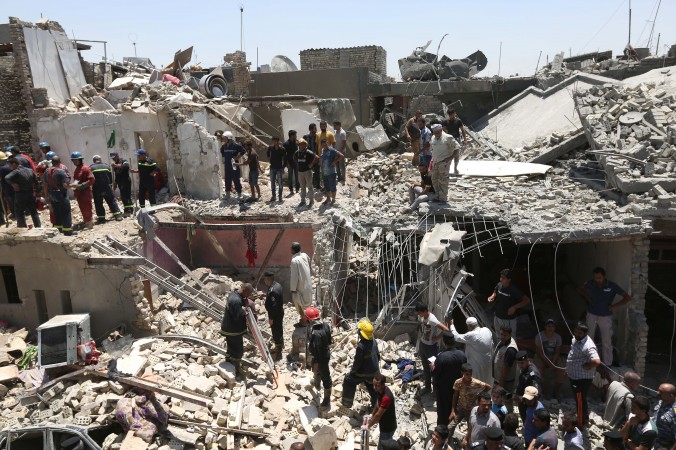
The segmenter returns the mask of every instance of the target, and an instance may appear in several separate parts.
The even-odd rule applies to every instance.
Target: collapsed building
[[[657,69],[635,78],[616,80],[594,73],[576,73],[550,86],[535,86],[535,78],[395,81],[385,78],[382,47],[302,51],[301,70],[252,74],[243,52],[225,55],[228,69],[180,70],[188,63],[177,54],[170,68],[155,72],[148,61],[90,65],[78,54],[87,47],[70,41],[56,22],[46,20],[34,25],[13,18],[0,28],[0,54],[2,113],[0,140],[37,152],[36,142],[47,140],[65,161],[71,150],[81,150],[86,158],[114,150],[129,159],[138,148],[146,148],[167,175],[172,204],[139,214],[136,220],[101,226],[70,239],[48,229],[2,230],[0,242],[0,319],[7,321],[6,342],[32,341],[28,331],[63,315],[89,313],[91,338],[103,344],[102,362],[115,361],[117,373],[97,365],[47,381],[42,370],[18,368],[24,354],[9,345],[2,363],[3,429],[11,430],[51,422],[85,426],[113,424],[118,402],[136,390],[154,392],[168,408],[170,435],[156,435],[143,442],[116,429],[105,431],[106,447],[187,448],[281,447],[305,437],[314,448],[355,448],[362,414],[370,412],[365,391],[351,411],[339,406],[342,377],[351,364],[355,322],[366,315],[374,322],[383,361],[415,360],[415,302],[427,303],[438,318],[450,315],[460,324],[471,314],[490,327],[492,312],[485,301],[495,285],[499,269],[512,268],[516,283],[534,302],[519,315],[518,346],[533,350],[533,337],[551,317],[565,340],[586,310],[574,288],[600,265],[632,295],[632,302],[614,315],[615,363],[650,377],[648,366],[670,350],[663,339],[671,330],[669,302],[675,295],[668,281],[675,245],[676,91],[671,80],[673,68]],[[294,364],[277,364],[278,376],[252,341],[246,345],[247,385],[235,380],[233,366],[225,361],[218,323],[222,297],[243,282],[258,282],[264,270],[272,270],[289,298],[289,245],[296,240],[313,260],[316,302],[336,329],[332,351],[333,393],[330,411],[319,411],[309,372]],[[297,209],[291,204],[245,204],[221,200],[223,169],[213,132],[226,129],[260,147],[293,129],[303,132],[311,121],[341,119],[360,152],[352,152],[336,208]],[[448,205],[425,203],[414,213],[402,212],[409,183],[418,177],[401,142],[397,123],[418,108],[435,116],[459,99],[469,118],[471,143],[460,164],[460,177],[452,178]],[[401,431],[421,445],[437,418],[433,398],[416,398],[411,384],[399,383],[395,364],[383,371],[394,384]],[[293,328],[294,312],[288,307],[285,322],[286,347],[302,348],[304,336]],[[598,444],[604,424],[598,415],[603,404],[595,402],[590,439]],[[569,399],[546,404],[559,415],[575,407]],[[267,335],[264,306],[257,300],[259,328]],[[182,82],[162,81],[162,73],[183,77]],[[265,197],[270,183],[264,174],[261,181]]]

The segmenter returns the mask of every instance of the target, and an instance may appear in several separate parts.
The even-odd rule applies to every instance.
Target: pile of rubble
[[[674,196],[667,193],[676,190],[676,92],[661,87],[659,83],[648,82],[634,86],[600,86],[576,92],[576,103],[587,132],[599,160],[605,171],[612,186],[626,193],[650,193],[650,197],[656,197],[655,206],[666,208],[671,207]]]

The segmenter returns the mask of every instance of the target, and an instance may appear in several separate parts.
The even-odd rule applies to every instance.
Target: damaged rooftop
[[[642,376],[640,392],[656,404],[658,384],[676,381],[672,370],[676,249],[676,47],[667,43],[574,54],[559,52],[540,60],[533,76],[495,74],[495,54],[421,42],[398,55],[378,44],[303,42],[298,64],[279,53],[267,65],[230,42],[214,65],[200,63],[193,45],[158,57],[90,58],[102,40],[73,40],[57,20],[26,21],[12,16],[0,28],[0,146],[15,146],[38,163],[46,160],[43,142],[74,172],[70,154],[77,150],[88,165],[96,154],[113,165],[112,152],[138,169],[140,148],[157,164],[156,205],[139,202],[139,176],[131,174],[132,204],[128,211],[119,189],[114,192],[125,219],[88,223],[72,188],[69,195],[75,235],[67,236],[54,227],[53,203],[38,211],[42,227],[18,228],[13,205],[3,196],[4,221],[0,237],[0,441],[28,446],[74,439],[94,449],[287,449],[297,441],[314,450],[376,448],[380,434],[377,424],[367,435],[361,431],[363,417],[373,412],[369,391],[360,384],[351,407],[345,406],[345,381],[352,370],[363,318],[371,321],[380,356],[379,369],[396,399],[397,437],[409,437],[414,449],[426,449],[441,412],[435,394],[425,392],[416,303],[424,303],[438,319],[451,318],[462,332],[469,316],[497,336],[491,297],[502,269],[510,269],[513,282],[532,302],[516,312],[515,346],[537,356],[536,337],[552,318],[567,351],[575,324],[588,312],[578,288],[600,266],[632,299],[612,315],[612,355],[599,368],[589,395],[589,421],[583,431],[585,448],[603,448],[603,433],[612,428],[604,416],[607,386],[630,370]],[[269,152],[277,137],[286,150],[291,130],[306,141],[309,125],[325,122],[336,136],[345,131],[344,168],[332,203],[322,176],[307,173],[308,194],[289,178],[294,168],[283,170],[281,192],[270,174],[278,169]],[[447,123],[451,109],[463,123],[457,173],[449,172],[446,202],[418,199],[413,186],[422,180],[408,122],[419,111],[426,131]],[[309,256],[312,303],[332,330],[328,408],[308,367],[307,333],[294,304],[292,242]],[[221,323],[232,291],[242,289],[252,283],[251,312],[241,365],[231,357]],[[566,382],[557,396],[553,377],[543,377],[541,399],[558,431],[564,414],[577,411],[574,396]],[[271,273],[284,291],[283,343],[274,343],[265,279]],[[259,156],[260,173],[251,178],[250,156],[223,157],[227,134],[238,144],[250,143]],[[449,438],[457,449],[468,428],[462,423]],[[322,168],[322,151],[312,147]]]

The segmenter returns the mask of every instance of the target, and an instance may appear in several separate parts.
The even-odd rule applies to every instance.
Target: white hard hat
[[[230,139],[233,139],[233,135],[231,131],[226,131],[223,133],[223,137]]]

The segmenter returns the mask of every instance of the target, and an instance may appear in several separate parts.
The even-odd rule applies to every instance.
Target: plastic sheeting
[[[449,259],[454,259],[459,257],[462,249],[462,239],[466,233],[465,231],[458,231],[454,229],[451,223],[446,223],[442,224],[438,224],[429,232],[425,234],[420,244],[419,263],[428,266],[433,266]]]

